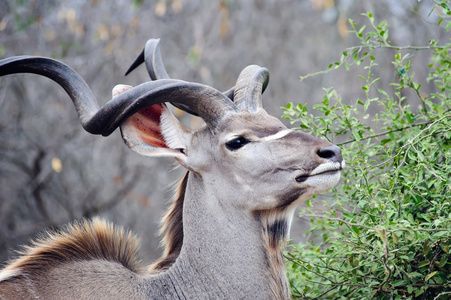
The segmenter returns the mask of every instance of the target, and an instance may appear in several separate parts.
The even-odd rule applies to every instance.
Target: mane
[[[283,278],[286,278],[285,272],[285,268],[283,260],[283,253],[282,246],[284,246],[289,230],[293,210],[285,207],[275,209],[255,212],[256,218],[261,222],[262,235],[267,261],[270,266],[270,272],[268,275],[271,280],[271,290],[275,299],[288,299],[290,294],[288,282]]]
[[[76,261],[100,259],[118,263],[131,271],[138,272],[142,270],[138,253],[139,241],[135,235],[121,227],[99,218],[95,218],[91,221],[87,220],[78,221],[54,231],[46,231],[29,246],[25,246],[22,251],[18,251],[18,258],[8,263],[7,267],[0,271],[0,281],[22,274],[44,273],[51,268],[66,263]],[[163,218],[160,233],[164,236],[162,240],[164,251],[162,257],[149,267],[149,272],[156,272],[168,269],[175,261],[181,250],[183,242],[183,205],[188,177],[188,171],[181,180],[176,191],[174,201]]]
[[[162,220],[162,226],[161,224],[160,234],[164,236],[161,243],[164,248],[164,253],[161,258],[149,267],[149,272],[156,272],[168,269],[175,261],[179,255],[183,244],[183,206],[185,195],[189,172],[186,172],[183,178],[179,182],[175,195],[175,200],[168,209]]]
[[[0,280],[16,275],[23,274],[40,273],[45,272],[50,268],[66,263],[75,261],[100,259],[119,263],[131,270],[137,272],[141,269],[139,255],[138,256],[139,241],[134,235],[120,227],[99,218],[95,218],[91,221],[83,220],[63,227],[59,230],[53,232],[49,231],[45,232],[40,238],[32,242],[31,246],[26,246],[23,251],[17,252],[21,256],[13,261],[4,269],[0,273]]]

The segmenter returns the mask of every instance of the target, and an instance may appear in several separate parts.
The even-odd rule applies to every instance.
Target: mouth
[[[296,177],[295,180],[299,183],[301,183],[307,180],[308,178],[316,176],[320,176],[324,175],[329,176],[334,175],[340,172],[344,167],[344,161],[340,163],[337,163],[339,162],[326,164],[321,165],[316,168],[311,172],[308,174],[303,174]]]
[[[301,183],[305,181],[309,178],[314,176],[323,175],[333,175],[337,173],[338,171],[339,173],[341,169],[342,168],[338,169],[327,171],[320,173],[319,173],[312,175],[302,175],[298,176],[295,178],[298,183]]]

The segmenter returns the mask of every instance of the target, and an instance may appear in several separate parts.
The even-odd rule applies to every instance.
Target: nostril
[[[329,150],[320,149],[322,150],[318,151],[318,155],[322,158],[327,159],[333,158],[335,155],[335,153],[333,151]]]
[[[340,162],[343,160],[342,157],[341,150],[338,146],[334,145],[330,145],[319,150],[317,153],[318,156],[324,159],[330,160],[334,162]]]

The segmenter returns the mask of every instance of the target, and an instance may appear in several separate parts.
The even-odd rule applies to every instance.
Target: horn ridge
[[[151,80],[170,79],[165,67],[163,61],[161,54],[160,39],[148,39],[143,49],[136,58],[132,64],[127,71],[125,75],[127,75],[136,68],[143,63],[145,63],[147,71]],[[176,107],[188,113],[194,115],[198,115],[191,110],[187,107],[180,104],[176,104],[172,103]],[[228,90],[222,93],[226,96],[233,101],[234,93],[234,86]]]
[[[31,73],[41,75],[51,79],[59,84],[66,92],[72,100],[79,116],[79,118],[83,126],[87,123],[90,118],[99,110],[99,106],[91,90],[87,84],[79,74],[75,72],[72,68],[61,62],[47,57],[23,56],[17,56],[1,60],[0,61],[0,76],[19,73]]]
[[[144,83],[125,92],[114,98],[103,107],[93,118],[92,124],[108,124],[100,133],[106,136],[112,133],[122,122],[135,113],[148,106],[159,103],[168,102],[180,104],[185,106],[196,112],[206,123],[208,127],[214,131],[225,116],[239,111],[233,102],[219,91],[209,86],[172,79],[164,79],[156,81]]]
[[[268,69],[261,67],[257,65],[250,65],[245,68],[240,74],[237,80],[235,87],[234,96],[234,100],[237,106],[242,110],[250,112],[255,112],[262,107],[262,99],[261,95],[265,90],[268,84],[269,80],[269,74]]]
[[[111,99],[90,118],[84,125],[85,130],[92,134],[100,134],[104,136],[110,135],[124,120],[132,114],[124,112],[130,112],[129,106],[136,105],[137,100],[148,92],[172,83],[177,82],[177,80],[163,80],[161,81],[151,81],[143,83],[130,89]],[[155,103],[147,102],[147,106],[158,103],[156,100]]]
[[[170,79],[170,78],[166,70],[161,56],[160,43],[160,39],[150,39],[146,42],[145,46],[138,56],[127,71],[125,75],[127,75],[141,64],[145,62],[146,69],[151,80]],[[198,114],[185,105],[177,103],[170,103],[180,109],[192,115],[198,116]]]
[[[215,89],[209,86],[172,79],[164,79],[143,83],[113,98],[101,108],[88,85],[78,73],[63,63],[50,58],[27,56],[19,56],[0,60],[0,76],[17,73],[32,73],[44,76],[53,80],[63,87],[73,102],[79,116],[80,121],[84,129],[93,134],[109,135],[127,118],[144,107],[163,102],[170,102],[185,106],[200,116],[213,131],[225,115],[239,110],[230,99]]]
[[[161,56],[160,43],[160,39],[149,39],[146,43],[144,52],[146,67],[150,77],[153,80],[164,79],[168,79],[170,78],[166,70]]]

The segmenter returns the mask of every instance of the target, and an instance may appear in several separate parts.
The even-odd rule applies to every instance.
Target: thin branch
[[[451,292],[442,292],[435,297],[434,298],[433,300],[438,300],[441,296],[446,295],[447,295],[451,294]]]
[[[361,141],[370,139],[396,132],[402,131],[404,130],[411,129],[411,128],[423,125],[428,125],[434,122],[435,121],[427,121],[425,122],[421,122],[413,124],[409,126],[404,127],[386,131],[379,133],[367,136],[360,139],[359,142]],[[337,145],[343,145],[351,143],[356,141],[354,138],[353,140],[349,140],[341,143],[337,143]]]
[[[375,228],[364,225],[360,223],[355,223],[347,221],[343,219],[331,217],[326,216],[328,215],[312,214],[303,214],[303,216],[308,217],[316,217],[326,219],[332,221],[341,222],[347,225],[352,226],[358,226],[365,229],[373,231],[375,231]],[[414,229],[402,228],[398,228],[390,230],[387,229],[387,233],[392,233],[401,231],[406,232],[412,231],[413,230],[418,231],[431,232],[435,232],[444,231],[444,229],[440,228],[430,228],[424,229],[426,228],[415,227]]]
[[[400,51],[403,50],[420,50],[418,51],[427,50],[444,49],[450,47],[434,45],[424,46],[395,46],[384,44],[380,44],[374,45],[364,45],[349,47],[344,50],[350,52],[355,51],[360,52],[364,49],[374,50],[375,49],[391,49]],[[300,80],[301,82],[308,78],[323,74],[326,74],[341,67],[344,63],[344,61],[333,63],[330,68],[326,70],[323,70],[308,74],[304,76],[300,76]]]
[[[391,49],[400,51],[403,50],[420,50],[418,51],[424,50],[428,50],[443,49],[448,48],[450,47],[436,45],[422,46],[396,46],[384,44],[374,44],[372,45],[363,45],[346,48],[347,51],[351,51],[358,50],[360,51],[364,49],[371,49],[369,50],[378,49]]]

